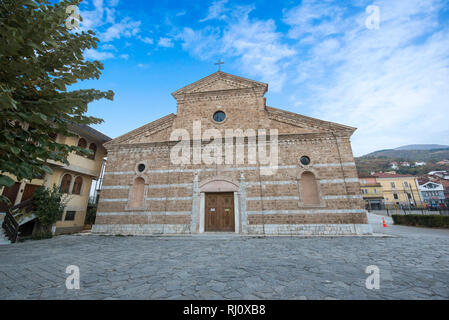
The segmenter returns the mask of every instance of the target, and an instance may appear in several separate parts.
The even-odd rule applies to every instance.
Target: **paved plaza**
[[[161,237],[151,236],[124,236],[74,235],[58,236],[51,239],[0,246],[0,299],[7,299],[449,299],[449,230],[436,230],[397,226],[381,227],[377,220],[369,220],[375,222],[375,232],[383,232],[386,236],[368,237],[247,237],[224,234]],[[66,290],[66,268],[70,265],[80,266],[80,290]],[[380,273],[380,289],[367,290],[365,286],[367,275],[364,270],[371,265],[379,266]]]

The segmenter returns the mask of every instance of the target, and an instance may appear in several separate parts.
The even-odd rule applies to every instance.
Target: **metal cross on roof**
[[[214,64],[218,66],[218,71],[220,71],[221,67],[221,65],[225,64],[223,63],[225,62],[221,61],[221,58],[218,62],[214,63]]]

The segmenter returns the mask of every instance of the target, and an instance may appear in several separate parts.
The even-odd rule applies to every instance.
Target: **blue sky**
[[[358,128],[352,139],[354,154],[358,156],[376,150],[417,143],[449,144],[449,1],[442,0],[333,1],[329,0],[275,1],[237,1],[229,0],[207,1],[86,0],[79,6],[82,17],[81,28],[94,30],[101,41],[98,48],[84,53],[87,58],[103,61],[105,69],[100,80],[82,82],[73,88],[94,88],[115,91],[115,100],[90,103],[89,114],[103,118],[105,122],[94,127],[113,138],[170,113],[176,113],[176,103],[170,93],[216,71],[215,61],[222,58],[225,62],[222,71],[268,83],[267,105],[314,117],[353,126]],[[370,4],[379,7],[379,29],[367,28],[366,21],[373,13],[365,11]]]

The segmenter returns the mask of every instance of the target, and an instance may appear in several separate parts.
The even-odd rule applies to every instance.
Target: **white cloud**
[[[115,39],[119,39],[122,37],[126,37],[128,38],[136,35],[140,32],[140,28],[141,22],[139,21],[133,21],[130,17],[126,17],[119,23],[114,24],[109,27],[105,32],[100,35],[100,39],[105,42],[111,41]]]
[[[104,50],[118,51],[117,50],[117,49],[114,45],[110,44],[105,44],[100,47]]]
[[[215,27],[207,26],[198,30],[194,30],[191,28],[184,28],[176,37],[182,41],[182,47],[196,57],[203,60],[208,60],[214,57],[224,57],[236,58],[237,63],[241,70],[251,76],[260,77],[264,81],[269,82],[273,91],[277,91],[281,90],[286,78],[285,70],[288,66],[286,58],[294,56],[297,52],[282,42],[283,35],[276,31],[276,24],[272,19],[264,20],[250,19],[249,14],[255,8],[252,6],[240,7],[232,8],[229,13],[229,18],[225,20],[225,27]]]
[[[118,4],[120,0],[108,0],[108,2],[109,6],[114,7],[116,7]]]
[[[154,40],[148,37],[139,37],[140,40],[145,43],[149,44],[153,44],[154,42]]]
[[[173,47],[174,45],[174,43],[173,43],[171,38],[161,37],[158,42],[158,46],[163,47]]]
[[[359,155],[379,149],[391,148],[406,144],[417,143],[447,143],[449,134],[449,38],[449,30],[438,25],[438,13],[445,1],[432,0],[387,1],[375,1],[380,8],[381,20],[379,30],[368,30],[364,23],[366,18],[365,7],[360,7],[360,14],[347,18],[344,22],[338,18],[342,11],[331,6],[324,8],[320,5],[312,7],[321,13],[307,9],[295,8],[285,13],[285,21],[291,24],[289,36],[302,40],[312,34],[314,38],[310,49],[299,62],[295,80],[299,86],[304,87],[309,91],[305,102],[314,112],[314,116],[358,127],[353,139],[354,154]],[[322,16],[322,12],[337,12],[335,29],[328,27],[329,23],[324,19],[323,23],[310,23],[311,19]]]
[[[129,55],[127,54],[121,54],[120,57],[121,59],[128,60],[129,59]]]
[[[80,25],[82,31],[93,30],[98,34],[101,41],[104,42],[109,42],[124,37],[128,37],[136,36],[140,31],[141,21],[135,21],[129,17],[122,18],[120,22],[116,22],[118,13],[117,8],[119,0],[110,0],[106,1],[100,0],[92,0],[92,10],[87,10],[81,9],[80,14],[82,18]],[[82,2],[82,8],[90,3],[88,2]]]
[[[104,60],[114,58],[114,54],[110,52],[103,52],[92,49],[86,49],[84,53],[84,57],[88,59],[97,60]]]
[[[222,19],[226,18],[225,12],[228,10],[225,8],[225,4],[229,1],[227,0],[220,0],[213,2],[213,3],[208,9],[208,13],[206,17],[200,20],[200,22],[203,22],[214,19]]]

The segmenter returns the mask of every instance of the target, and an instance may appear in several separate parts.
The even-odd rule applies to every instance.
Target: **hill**
[[[449,148],[449,146],[445,145],[431,144],[415,144],[411,145],[408,145],[399,147],[394,149],[395,150],[425,150],[440,149],[444,149]]]
[[[414,150],[408,149],[395,149],[379,150],[361,157],[362,158],[382,158],[396,160],[419,161],[426,161],[437,162],[445,159],[449,159],[449,147],[445,147],[447,148],[427,149]]]
[[[431,171],[440,170],[449,170],[448,166],[438,165],[436,163],[445,159],[449,159],[449,146],[431,144],[427,145],[413,145],[405,146],[394,149],[379,150],[355,159],[359,173],[364,174],[368,174],[373,171],[377,172],[382,171],[392,171],[390,164],[393,161],[399,162],[404,161],[408,161],[412,166],[412,167],[399,167],[395,172],[402,174],[422,175]],[[426,162],[426,166],[414,167],[413,166],[415,162]]]

